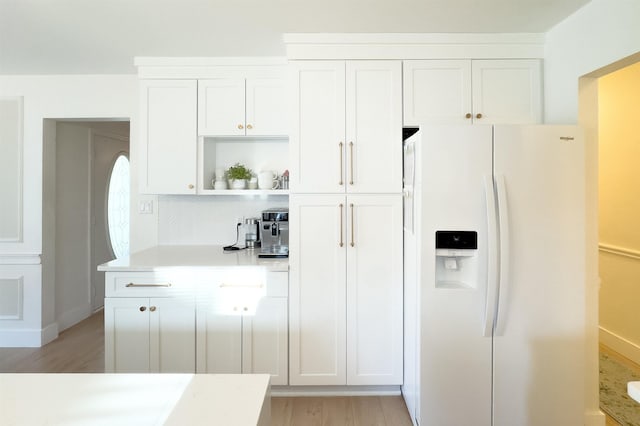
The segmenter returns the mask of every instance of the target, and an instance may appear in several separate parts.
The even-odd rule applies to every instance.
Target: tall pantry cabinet
[[[400,61],[293,61],[291,65],[292,103],[295,115],[290,140],[291,157],[290,210],[290,385],[397,385],[402,383],[402,134],[402,90]]]

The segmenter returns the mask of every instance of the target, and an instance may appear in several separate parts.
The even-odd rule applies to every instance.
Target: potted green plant
[[[226,174],[231,189],[245,189],[247,185],[247,181],[252,177],[252,171],[248,168],[242,164],[238,163],[232,166],[227,169]]]

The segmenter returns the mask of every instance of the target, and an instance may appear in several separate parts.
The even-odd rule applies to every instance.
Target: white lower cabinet
[[[266,282],[266,294],[258,302],[254,313],[239,315],[222,313],[210,297],[203,297],[197,303],[197,373],[267,373],[272,375],[271,385],[288,385],[288,308],[287,304],[288,288],[288,272],[268,272]],[[244,307],[240,306],[237,312],[244,312]]]
[[[105,298],[105,372],[116,372],[120,373],[131,372],[146,372],[191,373],[195,372],[195,298],[169,297],[155,298],[137,297],[109,298]]]
[[[298,385],[397,385],[402,383],[403,362],[402,347],[402,298],[403,292],[402,265],[402,200],[400,195],[337,195],[307,194],[291,196],[290,201],[290,345],[290,384]]]
[[[288,385],[288,309],[286,297],[266,297],[261,300],[254,316],[244,316],[242,331],[242,373],[271,373],[271,385]]]
[[[232,267],[201,272],[182,273],[190,277],[191,284],[180,283],[181,278],[147,272],[108,272],[106,276],[105,321],[105,371],[113,373],[142,372],[205,373],[233,374],[246,373],[271,373],[273,385],[288,385],[288,271],[259,273],[264,281],[257,284],[233,280],[244,275]],[[258,290],[263,297],[233,298],[244,291],[243,285]]]

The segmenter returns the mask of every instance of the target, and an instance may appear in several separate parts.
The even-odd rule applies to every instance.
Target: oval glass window
[[[130,169],[129,160],[125,154],[120,154],[116,159],[112,170],[108,185],[107,208],[107,219],[109,236],[113,252],[116,258],[129,256],[130,187]]]

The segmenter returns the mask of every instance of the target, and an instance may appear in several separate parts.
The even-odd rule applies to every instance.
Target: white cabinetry
[[[285,135],[287,132],[285,106],[285,91],[283,79],[267,78],[263,79],[221,78],[221,79],[198,80],[198,134],[209,136],[258,136]]]
[[[288,272],[272,272],[267,275],[267,295],[261,299],[257,307],[255,314],[251,316],[245,315],[242,320],[242,372],[255,374],[262,373],[271,373],[271,385],[288,385]]]
[[[167,194],[194,194],[196,190],[196,162],[197,140],[196,132],[197,120],[197,84],[195,80],[140,80],[141,172],[140,177],[142,193]]]
[[[367,193],[392,193],[401,191],[401,119],[401,61],[298,61],[291,64],[292,104],[296,115],[290,137],[291,167],[291,193],[336,193],[340,192]]]
[[[290,202],[291,219],[290,262],[290,381],[292,385],[390,385],[402,383],[402,206],[400,195],[334,195],[306,194],[292,196]]]
[[[248,373],[268,373],[272,375],[271,385],[288,385],[288,311],[287,307],[288,287],[288,272],[268,272],[266,280],[266,294],[259,301],[253,313],[241,315],[247,307],[239,306],[236,315],[220,311],[220,306],[215,303],[215,289],[212,297],[201,297],[198,302],[197,325],[197,373],[227,373],[231,374]],[[210,285],[219,287],[223,280],[219,279],[211,281]]]
[[[461,124],[481,123],[488,124],[525,124],[542,122],[542,101],[541,64],[539,60],[519,59],[508,60],[414,60],[404,61],[403,67],[404,95],[404,126],[415,126],[425,122],[434,123]]]
[[[186,297],[132,297],[114,298],[107,297],[105,301],[105,372],[154,372],[189,373],[195,372],[195,303],[193,298]]]

